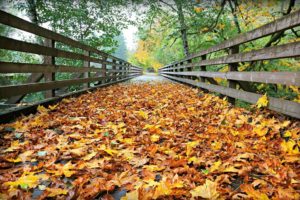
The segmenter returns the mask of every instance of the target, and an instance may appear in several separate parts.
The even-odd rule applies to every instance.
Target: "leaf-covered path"
[[[145,83],[124,83],[100,89],[95,92],[82,95],[77,98],[64,99],[61,103],[47,107],[39,107],[36,114],[23,117],[12,124],[1,124],[0,187],[0,199],[43,199],[47,197],[62,199],[114,199],[113,194],[119,190],[128,191],[122,199],[241,199],[245,198],[260,199],[299,199],[299,183],[300,179],[299,158],[299,121],[290,121],[273,117],[269,112],[250,111],[230,106],[226,101],[214,96],[183,85],[169,82],[154,82],[153,84]]]

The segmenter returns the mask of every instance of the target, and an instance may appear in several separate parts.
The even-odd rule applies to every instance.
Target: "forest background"
[[[7,0],[1,0],[0,9],[23,18],[44,27],[121,58],[151,71],[173,62],[234,37],[239,34],[249,31],[288,14],[300,8],[300,0],[258,0],[254,1],[236,0],[218,0],[214,1],[204,0],[146,0],[142,1],[138,0],[131,1],[121,0],[77,0],[71,1],[63,0],[59,1],[53,0],[21,0],[17,1]],[[299,58],[284,59],[256,62],[239,63],[238,71],[300,71],[300,65]],[[283,44],[290,42],[299,41],[300,27],[284,31],[240,46],[240,52],[246,52],[251,50]],[[299,88],[294,86],[285,86],[278,84],[266,84],[250,83],[251,90],[270,96],[277,97],[300,102]],[[0,50],[0,61],[15,62],[42,63],[44,58],[37,55],[12,51]],[[0,36],[6,36],[29,42],[42,44],[44,39],[0,24]],[[15,84],[26,81],[30,74],[8,74],[0,76],[0,85]],[[82,61],[78,61],[56,58],[56,64],[82,67]],[[43,93],[28,94],[22,102],[30,102],[43,99]],[[224,72],[228,71],[228,65],[208,66],[208,71],[217,71]],[[56,48],[79,53],[84,53],[77,49],[57,43]],[[72,75],[68,73],[56,73],[56,80],[70,79]],[[209,59],[229,54],[227,50],[209,54]],[[132,33],[130,41],[124,33],[131,29],[139,30]],[[216,83],[223,85],[227,84],[226,80],[215,78]],[[80,86],[67,88],[71,91],[78,90]],[[95,67],[101,67],[94,63],[90,64]]]

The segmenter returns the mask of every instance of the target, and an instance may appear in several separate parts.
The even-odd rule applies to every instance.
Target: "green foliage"
[[[126,58],[124,38],[119,37],[121,30],[134,23],[129,17],[130,9],[124,9],[128,2],[123,0],[105,1],[86,0],[74,1],[63,0],[59,1],[52,0],[48,1],[43,0],[15,1],[6,0],[0,3],[5,5],[6,11],[16,15],[24,12],[31,22],[47,28],[61,34],[111,54],[121,45],[122,50],[119,49],[118,54],[122,54],[123,58]],[[43,56],[12,51],[0,50],[0,55],[1,61],[11,62],[32,63],[43,63]],[[3,76],[0,77],[1,84],[15,84],[25,82],[30,74],[13,74],[15,75]],[[19,31],[0,24],[0,34],[3,36],[13,37],[20,33],[18,40],[26,40],[27,35],[23,35]],[[55,58],[55,65],[77,66],[82,68],[83,61],[60,58]],[[75,48],[56,42],[55,47],[62,50],[83,54],[82,50]],[[55,80],[61,80],[81,77],[80,74],[62,73],[56,73]],[[35,100],[39,100],[43,99],[43,93],[28,94],[23,101],[28,102]],[[43,45],[44,39],[39,37],[32,37],[30,42],[37,43]],[[69,92],[82,88],[82,85],[68,87]]]
[[[225,40],[229,40],[240,33],[247,32],[283,16],[289,10],[292,12],[300,8],[299,2],[294,5],[290,4],[290,1],[246,1],[242,0],[236,1],[188,1],[180,0],[182,5],[185,22],[185,27],[181,27],[179,17],[180,13],[176,6],[178,0],[166,1],[155,1],[149,0],[149,10],[144,21],[140,24],[139,35],[140,40],[139,45],[142,44],[147,52],[147,56],[160,63],[166,65],[179,60],[185,57],[182,37],[183,33],[182,28],[187,30],[189,49],[191,53],[196,53],[220,43]],[[300,71],[299,59],[290,58],[257,62],[249,62],[239,63],[238,71]],[[250,83],[251,88],[261,94],[267,93],[268,96],[283,98],[296,101],[300,101],[300,96],[296,89],[291,89],[288,87],[279,87],[273,84],[264,84]],[[270,42],[272,36],[268,36],[239,46],[239,52],[246,52],[263,48]],[[291,42],[299,41],[300,28],[297,27],[292,30],[288,30],[277,40],[273,42],[269,46],[279,45]],[[228,72],[228,65],[213,65],[206,68],[208,71],[223,72]],[[207,55],[207,59],[213,59],[228,55],[228,49],[211,53]],[[216,78],[215,80],[222,86],[228,86],[228,81]],[[200,62],[200,58],[193,61]],[[133,60],[138,59],[138,54]],[[157,44],[152,42],[158,40]],[[193,70],[200,70],[197,67]]]

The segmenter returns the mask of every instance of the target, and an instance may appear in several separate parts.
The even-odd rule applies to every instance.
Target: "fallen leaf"
[[[51,197],[55,197],[59,195],[64,195],[68,194],[68,190],[59,188],[46,188],[46,191],[50,193],[46,196]]]
[[[190,190],[190,192],[192,195],[192,199],[195,199],[195,197],[199,197],[207,199],[213,199],[211,200],[218,199],[219,197],[219,193],[217,191],[217,183],[211,181],[207,179],[206,180],[205,184],[202,185],[197,187],[192,190]]]
[[[256,102],[257,108],[266,107],[267,107],[268,103],[268,98],[266,94],[264,95],[258,99],[257,104]]]

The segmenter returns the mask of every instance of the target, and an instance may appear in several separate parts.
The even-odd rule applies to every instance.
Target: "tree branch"
[[[168,3],[163,1],[164,0],[160,0],[158,1],[166,5],[171,8],[174,12],[178,12],[172,5]]]
[[[219,19],[224,9],[226,2],[226,0],[222,0],[221,5],[221,9],[217,16],[217,17],[214,23],[212,24],[207,32],[212,30],[217,26],[218,22]]]

